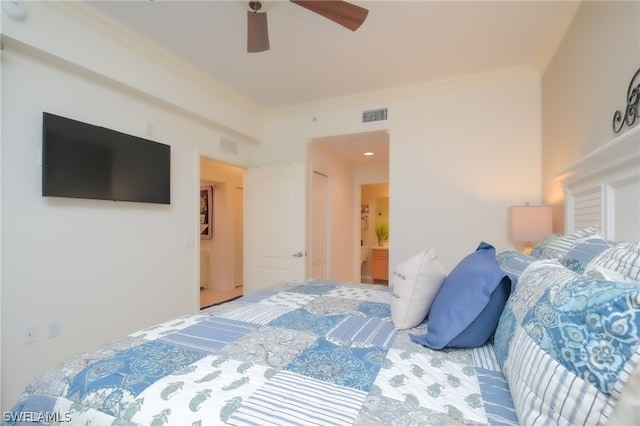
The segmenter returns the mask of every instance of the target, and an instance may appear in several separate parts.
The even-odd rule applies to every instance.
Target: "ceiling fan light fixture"
[[[261,9],[262,5],[259,1],[250,1],[249,5],[253,11],[247,11],[247,20],[248,24],[247,37],[247,52],[252,53],[266,51],[270,49],[268,33],[267,17],[267,13],[257,13],[257,11]]]

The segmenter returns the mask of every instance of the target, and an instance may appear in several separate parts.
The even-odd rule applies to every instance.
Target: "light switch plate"
[[[34,325],[30,325],[32,326],[28,326],[23,329],[23,344],[27,344],[32,343],[36,341],[36,329]]]

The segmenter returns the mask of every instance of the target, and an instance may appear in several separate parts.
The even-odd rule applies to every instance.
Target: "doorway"
[[[388,246],[379,248],[380,244],[376,231],[377,226],[381,224],[389,224],[389,185],[386,181],[385,183],[369,184],[360,185],[361,215],[360,228],[361,264],[361,282],[366,283],[373,283],[376,279],[376,275],[373,270],[379,270],[374,263],[381,256],[372,256],[372,249],[378,250],[380,249],[389,250]]]
[[[309,142],[308,160],[313,170],[328,176],[328,196],[326,204],[326,251],[327,279],[361,281],[363,274],[362,266],[361,222],[361,185],[389,182],[389,153],[390,139],[388,131],[383,130],[314,138]],[[313,221],[313,212],[309,218]]]
[[[243,292],[243,212],[244,169],[206,158],[200,158],[200,187],[205,190],[210,188],[211,200],[201,199],[201,206],[210,206],[212,212],[205,220],[209,226],[201,226],[200,251],[200,309],[241,296]]]

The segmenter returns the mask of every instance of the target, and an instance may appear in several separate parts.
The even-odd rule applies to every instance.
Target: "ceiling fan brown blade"
[[[267,21],[267,13],[258,13],[250,11],[247,11],[248,32],[247,33],[247,52],[253,53],[265,51],[270,49],[268,32]]]
[[[357,30],[365,20],[368,14],[368,10],[359,6],[340,0],[289,0],[292,2],[316,13],[341,25],[353,31]]]

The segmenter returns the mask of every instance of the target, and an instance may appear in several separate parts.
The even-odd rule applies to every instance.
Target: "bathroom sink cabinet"
[[[371,248],[372,274],[372,278],[374,283],[388,284],[389,265],[388,260],[388,248]]]

